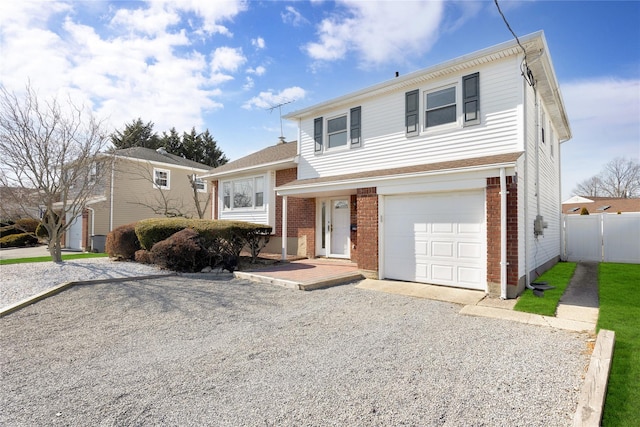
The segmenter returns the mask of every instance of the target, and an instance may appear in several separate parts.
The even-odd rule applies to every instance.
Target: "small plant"
[[[106,238],[105,249],[109,256],[118,260],[133,260],[137,251],[141,249],[139,241],[135,232],[136,223],[132,223],[118,227],[109,233]]]
[[[584,206],[581,210],[580,215],[590,215],[590,214],[587,208],[585,207]]]

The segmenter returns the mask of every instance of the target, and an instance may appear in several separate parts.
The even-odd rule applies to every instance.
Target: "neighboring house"
[[[561,244],[560,145],[572,135],[544,35],[538,32],[437,65],[285,115],[285,119],[297,121],[299,129],[296,151],[287,152],[284,167],[255,155],[249,167],[213,171],[209,177],[230,181],[231,194],[217,190],[218,217],[232,217],[233,205],[235,178],[265,176],[265,200],[274,201],[271,185],[275,182],[275,219],[270,208],[266,217],[255,218],[276,226],[275,238],[282,242],[282,253],[299,253],[303,247],[307,256],[351,259],[368,277],[435,284],[482,290],[508,299],[519,295],[525,286],[560,259]]]
[[[640,198],[618,198],[573,196],[562,203],[562,213],[570,215],[580,215],[584,207],[591,214],[596,214],[605,213],[609,214],[628,213],[633,212],[640,213]]]
[[[280,253],[283,245],[281,239],[282,197],[276,197],[275,187],[297,179],[297,144],[293,142],[286,143],[282,141],[277,144],[221,166],[200,177],[211,182],[213,198],[213,215],[214,219],[237,220],[271,225],[273,229],[273,236],[264,252]],[[308,250],[305,238],[296,234],[290,240],[288,245],[292,250],[291,254],[314,257],[313,249]]]
[[[167,153],[164,149],[153,150],[141,147],[133,147],[115,151],[107,170],[98,170],[108,165],[93,165],[92,172],[104,182],[97,194],[88,201],[81,218],[66,218],[73,223],[65,237],[66,247],[73,249],[88,249],[93,247],[92,242],[94,236],[103,236],[116,227],[148,218],[180,216],[198,218],[193,189],[189,178],[205,173],[211,167]],[[206,182],[199,179],[196,182],[196,194],[205,218],[211,218],[210,190]]]

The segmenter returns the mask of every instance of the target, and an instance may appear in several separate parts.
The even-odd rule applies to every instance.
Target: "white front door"
[[[318,215],[317,236],[318,234],[316,253],[320,256],[326,256],[340,258],[350,258],[350,207],[349,198],[321,199],[318,204]]]

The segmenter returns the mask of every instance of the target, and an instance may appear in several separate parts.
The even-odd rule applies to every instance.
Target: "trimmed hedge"
[[[199,271],[210,263],[211,258],[208,251],[202,247],[201,238],[198,232],[190,228],[186,228],[177,232],[168,238],[155,244],[151,250],[151,257],[154,263],[163,268],[183,272],[195,272]]]
[[[139,241],[135,232],[136,223],[131,223],[116,228],[107,234],[105,245],[105,252],[112,258],[119,260],[134,260],[136,251],[141,249]]]
[[[17,247],[21,247],[30,246],[38,244],[38,238],[31,233],[22,233],[20,234],[14,234],[6,236],[0,238],[0,248]]]
[[[0,228],[0,237],[4,237],[17,234],[22,234],[23,232],[15,227],[15,225],[9,225]]]
[[[35,233],[35,232],[37,228],[40,223],[40,221],[35,219],[29,218],[23,218],[15,221],[15,226],[19,229],[26,233]]]
[[[150,250],[157,243],[186,228],[191,228],[198,232],[202,245],[210,251],[229,254],[238,257],[244,246],[248,244],[253,253],[257,250],[256,256],[261,248],[255,241],[261,239],[267,239],[273,227],[263,225],[238,221],[173,218],[160,218],[158,219],[147,219],[139,221],[136,225],[135,232],[143,249]]]

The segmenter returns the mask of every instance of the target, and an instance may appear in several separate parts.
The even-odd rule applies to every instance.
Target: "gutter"
[[[500,191],[501,211],[500,215],[501,221],[501,246],[500,263],[501,269],[500,276],[501,294],[500,298],[506,301],[507,297],[507,222],[507,196],[508,192],[506,188],[506,171],[503,166],[500,170]]]

